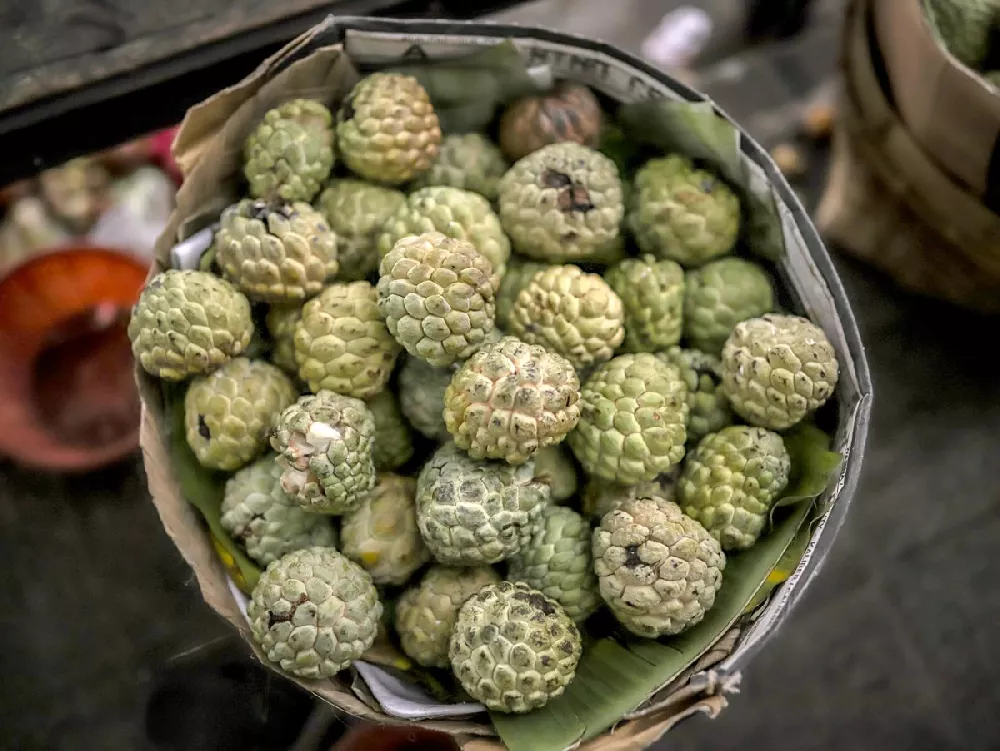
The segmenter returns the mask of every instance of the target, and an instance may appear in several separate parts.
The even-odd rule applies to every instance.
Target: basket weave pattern
[[[841,61],[843,77],[834,136],[832,164],[828,184],[816,216],[820,231],[845,251],[885,271],[906,288],[986,313],[1000,313],[1000,218],[962,190],[934,165],[916,144],[889,104],[876,75],[869,43],[867,16],[871,0],[854,0],[848,10]]]

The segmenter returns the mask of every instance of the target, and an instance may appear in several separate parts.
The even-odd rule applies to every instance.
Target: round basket
[[[345,712],[377,723],[410,723],[450,733],[467,751],[510,750],[638,749],[647,747],[682,718],[701,712],[713,715],[723,708],[746,662],[777,629],[820,566],[844,518],[858,478],[868,425],[872,390],[864,352],[850,308],[830,260],[810,220],[767,153],[700,94],[611,45],[541,29],[478,23],[331,17],[264,62],[250,77],[190,110],[175,140],[174,153],[184,176],[173,217],[158,244],[154,273],[170,266],[193,266],[191,248],[206,247],[220,210],[239,196],[242,143],[265,111],[293,97],[317,97],[336,105],[364,72],[381,69],[412,70],[414,65],[438,65],[440,87],[426,86],[441,114],[470,117],[494,110],[488,99],[518,75],[489,77],[481,87],[462,83],[460,71],[481,72],[512,58],[519,73],[585,83],[616,107],[652,115],[632,118],[636,135],[652,126],[674,149],[713,166],[740,194],[746,209],[746,243],[750,251],[766,258],[782,289],[782,305],[807,315],[828,333],[842,367],[836,393],[823,414],[836,461],[805,503],[788,513],[784,544],[759,555],[749,580],[731,590],[729,607],[704,628],[691,629],[681,641],[631,643],[602,638],[603,648],[621,660],[603,660],[609,670],[588,673],[587,686],[599,694],[561,696],[524,718],[534,729],[511,742],[510,718],[490,718],[477,703],[443,704],[422,686],[367,655],[330,681],[295,681]],[[150,490],[165,528],[194,571],[205,600],[240,631],[260,659],[269,664],[252,641],[245,616],[246,570],[220,533],[217,517],[218,499],[198,486],[175,452],[177,394],[139,371],[137,375],[144,406],[141,440]],[[622,687],[642,687],[642,696],[611,716],[607,708]]]
[[[849,5],[841,59],[843,83],[838,104],[829,181],[817,212],[817,224],[823,234],[843,250],[885,271],[907,289],[986,313],[1000,313],[1000,217],[952,180],[916,143],[890,104],[878,72],[881,64],[871,25],[869,0],[856,0]]]

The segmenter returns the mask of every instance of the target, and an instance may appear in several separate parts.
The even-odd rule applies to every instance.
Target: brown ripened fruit
[[[564,81],[556,84],[552,90],[544,94],[527,96],[517,100],[505,109],[499,124],[499,141],[501,148],[511,160],[516,160],[549,144],[564,142],[573,142],[594,148],[598,145],[601,128],[602,116],[600,105],[588,86]]]

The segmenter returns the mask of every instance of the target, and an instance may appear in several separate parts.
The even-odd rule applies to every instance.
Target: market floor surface
[[[881,275],[838,254],[836,260],[867,344],[877,392],[863,481],[837,545],[792,618],[745,672],[741,691],[717,720],[690,719],[656,745],[675,751],[766,749],[797,751],[984,750],[1000,748],[1000,644],[995,626],[1000,622],[1000,495],[996,481],[1000,416],[1000,384],[981,351],[995,334],[990,321],[902,292]],[[0,545],[5,561],[0,597],[0,685],[0,747],[15,749],[147,749],[144,706],[155,675],[191,649],[226,638],[230,631],[200,600],[196,583],[163,532],[146,492],[139,458],[89,476],[64,478],[0,465]],[[810,30],[794,39],[732,58],[700,73],[700,85],[768,147],[793,136],[796,108],[815,86],[833,73],[837,53],[836,0],[822,1]],[[605,0],[545,0],[502,15],[506,18],[599,36],[637,52],[642,38],[677,1],[621,0],[610,20]],[[814,166],[800,184],[807,203],[814,205],[823,184],[823,164],[811,151]],[[712,0],[702,3],[723,26],[736,3]]]

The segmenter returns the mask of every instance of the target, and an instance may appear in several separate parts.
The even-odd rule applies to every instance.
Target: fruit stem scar
[[[624,564],[629,567],[635,567],[642,564],[641,558],[639,554],[639,546],[633,544],[625,547],[626,557]]]

